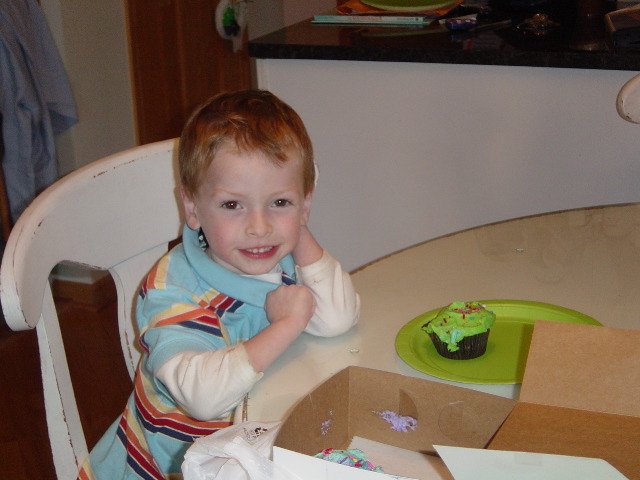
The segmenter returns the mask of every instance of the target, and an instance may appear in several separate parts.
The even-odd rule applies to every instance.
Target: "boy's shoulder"
[[[199,283],[197,273],[185,254],[184,246],[181,242],[163,255],[156,264],[150,274],[150,278],[153,288],[160,289],[166,289],[173,285],[178,285],[184,288],[194,289]]]

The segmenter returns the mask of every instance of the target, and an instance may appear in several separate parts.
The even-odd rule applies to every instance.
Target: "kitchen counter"
[[[312,24],[310,19],[277,31],[249,42],[249,55],[256,58],[371,61],[519,66],[620,70],[640,70],[640,52],[615,50],[604,27],[603,12],[596,15],[578,13],[565,6],[552,8],[544,7],[517,10],[494,7],[489,15],[478,17],[484,24],[508,21],[510,25],[473,33],[452,33],[438,24],[433,24],[427,27],[400,27],[342,26]],[[528,19],[537,13],[545,13],[553,24],[544,35],[534,35],[526,28]],[[472,10],[456,10],[460,14],[466,14]],[[581,0],[585,5],[591,1]],[[567,4],[559,0],[558,5]]]

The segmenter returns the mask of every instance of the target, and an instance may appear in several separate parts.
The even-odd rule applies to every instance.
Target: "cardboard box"
[[[625,330],[547,321],[536,321],[520,397],[517,401],[464,388],[360,367],[349,367],[329,379],[300,401],[282,425],[274,446],[311,456],[327,448],[344,449],[353,447],[353,438],[372,442],[372,448],[379,444],[417,454],[429,461],[435,472],[433,477],[423,476],[414,478],[449,478],[441,460],[435,456],[434,445],[556,454],[604,459],[630,479],[640,479],[640,342],[640,331]],[[415,418],[417,422],[416,430],[394,431],[380,413],[386,411]],[[395,475],[411,476],[400,463],[384,470]]]

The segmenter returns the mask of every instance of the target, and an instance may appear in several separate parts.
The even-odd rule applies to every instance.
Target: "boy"
[[[345,332],[357,322],[360,304],[348,274],[317,242],[307,227],[316,175],[311,143],[301,119],[292,109],[267,91],[247,91],[217,95],[197,109],[187,122],[180,140],[179,161],[182,200],[186,219],[182,242],[159,261],[142,285],[136,311],[143,354],[136,377],[134,391],[121,418],[113,424],[93,450],[79,478],[113,479],[165,479],[179,473],[184,454],[194,439],[230,425],[233,410],[269,366],[303,331],[316,335],[331,336]]]

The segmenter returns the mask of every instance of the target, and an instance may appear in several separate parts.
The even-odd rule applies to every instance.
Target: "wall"
[[[249,3],[247,16],[248,26],[248,33],[249,39],[253,39],[284,27],[284,5],[282,0],[262,0]]]
[[[284,12],[284,22],[286,26],[290,25],[311,17],[316,14],[320,14],[328,11],[336,6],[336,0],[315,0],[311,1],[291,0],[284,0],[285,11]]]
[[[102,0],[98,2],[87,2],[76,0],[41,0],[41,4],[53,36],[66,68],[77,105],[79,118],[79,123],[57,138],[57,147],[61,174],[67,173],[89,162],[135,145],[134,123],[123,0]]]
[[[311,17],[315,14],[321,13],[329,10],[337,5],[335,0],[261,0],[259,1],[250,1],[248,15],[248,28],[249,38],[253,39],[287,26]]]

